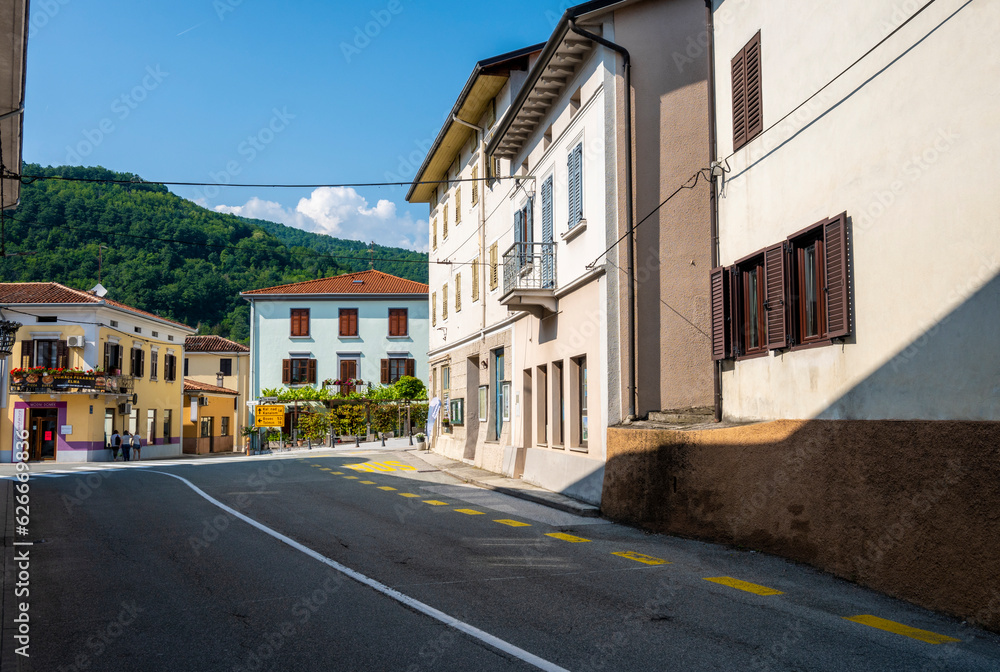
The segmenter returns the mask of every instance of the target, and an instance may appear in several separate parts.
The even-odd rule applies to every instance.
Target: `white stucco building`
[[[1000,127],[996,122],[1000,57],[991,42],[1000,18],[998,3],[940,0],[919,11],[924,2],[874,3],[857,0],[816,4],[784,0],[741,2],[716,0],[714,4],[718,155],[727,172],[719,184],[719,267],[712,275],[714,301],[714,353],[721,365],[724,416],[734,420],[806,419],[893,420],[999,420],[1000,363],[995,346],[1000,324],[1000,218],[994,203]]]
[[[318,387],[325,381],[364,381],[355,385],[391,384],[404,375],[412,375],[427,383],[428,314],[427,285],[374,270],[250,291],[240,294],[251,304],[250,397],[256,399],[262,389],[314,385]]]

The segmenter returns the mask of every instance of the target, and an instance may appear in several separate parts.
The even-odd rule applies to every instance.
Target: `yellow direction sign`
[[[257,405],[254,409],[256,427],[282,427],[284,424],[284,417],[285,409],[283,405]]]

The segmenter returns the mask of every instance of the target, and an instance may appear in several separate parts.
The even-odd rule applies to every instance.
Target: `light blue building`
[[[258,398],[262,389],[311,385],[355,386],[393,383],[404,375],[413,375],[427,383],[429,373],[427,356],[429,336],[428,285],[373,270],[360,272],[245,292],[241,294],[251,305],[251,343],[250,382],[251,398]]]

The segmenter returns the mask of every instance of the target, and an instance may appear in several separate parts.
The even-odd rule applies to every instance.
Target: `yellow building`
[[[248,409],[246,402],[248,400],[250,348],[244,345],[215,335],[196,335],[185,338],[184,381],[194,381],[235,391],[237,395],[237,414],[235,420],[234,436],[239,436],[241,427],[250,424]]]
[[[183,453],[196,454],[230,452],[240,445],[237,436],[239,432],[237,421],[239,408],[238,391],[185,378],[184,383],[183,444]]]
[[[11,462],[17,434],[27,437],[29,460],[78,462],[110,460],[109,438],[113,430],[141,434],[143,459],[181,455],[181,421],[183,385],[180,374],[185,337],[195,332],[190,327],[92,293],[53,283],[0,283],[0,309],[5,319],[21,322],[12,354],[5,368],[7,379],[0,388],[0,404],[7,421],[0,424],[0,462]]]

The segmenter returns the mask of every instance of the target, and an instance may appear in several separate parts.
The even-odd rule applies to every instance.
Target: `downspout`
[[[635,419],[638,407],[638,393],[636,385],[636,327],[635,323],[636,309],[634,256],[635,241],[634,237],[633,192],[632,186],[633,178],[632,151],[632,103],[630,55],[627,49],[600,36],[578,27],[572,17],[568,22],[572,31],[622,55],[624,75],[625,117],[625,159],[626,169],[625,173],[627,245],[629,362],[629,405],[628,420]]]
[[[709,121],[708,125],[710,152],[710,160],[713,165],[717,155],[715,77],[713,0],[705,0],[706,10],[706,26],[708,42],[708,67]],[[715,170],[710,170],[710,213],[711,235],[711,268],[718,268],[720,256],[719,245],[718,206]],[[723,399],[721,381],[721,361],[713,361],[714,417],[715,422],[722,422],[722,405]]]
[[[485,341],[485,331],[487,318],[486,298],[485,249],[485,220],[486,216],[485,199],[485,189],[486,179],[485,153],[486,149],[486,129],[460,119],[457,115],[453,115],[453,121],[473,129],[480,135],[479,149],[478,172],[481,184],[474,185],[479,194],[479,256],[480,262],[478,272],[480,276],[479,281],[481,309],[481,319],[480,338]]]

